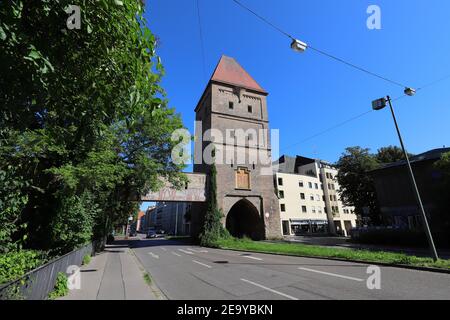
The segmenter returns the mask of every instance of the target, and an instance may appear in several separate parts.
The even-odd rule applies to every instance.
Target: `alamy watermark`
[[[371,30],[379,30],[382,28],[381,25],[381,8],[377,5],[369,5],[366,11],[369,16],[367,19],[366,24],[368,29]]]
[[[176,164],[224,164],[232,166],[249,165],[259,168],[259,175],[273,175],[273,168],[272,159],[278,159],[279,153],[279,129],[234,128],[218,129],[213,128],[203,131],[201,121],[196,121],[195,126],[196,134],[194,140],[196,147],[193,157],[191,147],[192,135],[187,129],[180,129],[176,130],[172,133],[171,140],[176,143],[172,151],[172,161]]]
[[[69,30],[71,30],[75,29],[80,30],[81,28],[81,10],[79,6],[75,5],[69,5],[65,10],[66,13],[70,15],[66,21],[66,25]]]
[[[380,267],[373,265],[372,265],[367,268],[366,273],[370,275],[367,279],[366,284],[367,288],[370,290],[380,290],[381,288],[381,271]]]
[[[76,265],[71,265],[66,269],[66,274],[68,274],[68,289],[71,290],[77,290],[81,289],[81,277],[80,268]]]

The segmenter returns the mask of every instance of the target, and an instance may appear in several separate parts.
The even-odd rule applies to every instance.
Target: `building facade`
[[[256,240],[281,236],[278,203],[274,190],[272,172],[270,136],[268,132],[269,126],[266,98],[268,94],[232,57],[222,56],[195,110],[196,115],[194,171],[209,174],[211,162],[205,160],[213,158],[217,172],[217,195],[218,205],[224,214],[223,223],[232,235],[239,237],[246,236]],[[206,209],[206,205],[195,205],[193,220],[193,226],[201,226]],[[198,234],[200,228],[195,228],[193,235]]]
[[[190,221],[190,217],[192,208],[192,204],[184,202],[158,202],[155,207],[152,211],[150,215],[150,220],[151,222],[149,226],[157,230],[163,230],[166,234],[175,235],[189,235],[191,227]]]
[[[339,185],[336,178],[337,169],[327,162],[299,156],[295,157],[282,156],[274,165],[274,181],[278,195],[280,208],[280,218],[283,235],[303,235],[336,233],[347,237],[350,229],[356,226],[356,217],[353,207],[344,205],[339,196]]]
[[[407,167],[406,161],[398,161],[398,162],[387,164],[378,169],[371,171],[371,175],[374,180],[379,207],[383,218],[387,224],[409,229],[422,229],[422,219],[412,186]],[[439,160],[444,153],[450,152],[450,148],[441,148],[428,151],[424,153],[410,157],[411,164],[424,207],[433,231],[437,231],[450,228],[450,215],[449,208],[445,209],[439,203],[442,199],[442,191],[440,189],[444,181],[444,173],[434,166],[435,162]]]

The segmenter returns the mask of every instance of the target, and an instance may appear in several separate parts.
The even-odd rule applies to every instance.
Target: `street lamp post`
[[[379,110],[383,109],[386,105],[386,101],[388,102],[399,139],[407,164],[408,170],[416,199],[421,213],[426,235],[429,245],[431,254],[434,261],[438,260],[438,256],[428,222],[425,211],[418,188],[415,179],[410,162],[408,155],[405,149],[403,141],[398,125],[390,96],[385,97],[387,98],[383,98],[373,101],[372,106],[374,110]],[[413,95],[415,91],[413,89],[407,88],[405,90],[405,94]],[[406,91],[412,92],[412,94],[408,94]]]

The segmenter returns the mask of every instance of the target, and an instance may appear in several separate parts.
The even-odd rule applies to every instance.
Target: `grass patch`
[[[146,271],[143,276],[144,280],[147,284],[148,285],[150,286],[152,282],[152,280],[150,276]]]
[[[82,265],[88,265],[90,263],[91,259],[91,255],[87,254],[85,255],[84,256],[82,261]]]
[[[65,273],[59,272],[58,273],[55,286],[53,291],[49,294],[49,299],[52,300],[57,299],[55,298],[61,297],[67,295],[69,291],[68,286],[68,279]]]
[[[405,254],[380,251],[373,251],[353,249],[349,249],[329,248],[318,246],[299,244],[258,242],[247,239],[236,239],[221,239],[217,241],[217,247],[225,249],[233,249],[269,253],[273,253],[300,256],[320,257],[325,258],[336,258],[350,260],[356,260],[365,262],[380,263],[386,263],[430,267],[446,269],[450,269],[450,260],[445,260],[441,259],[435,262],[430,258],[426,258],[411,256]]]

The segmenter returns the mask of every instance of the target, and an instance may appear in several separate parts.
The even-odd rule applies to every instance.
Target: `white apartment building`
[[[179,202],[156,202],[156,207],[152,212],[150,218],[151,222],[150,226],[154,227],[159,230],[164,230],[166,234],[177,235],[190,235],[190,221],[191,203]]]
[[[349,230],[356,225],[356,216],[354,212],[354,208],[343,204],[339,197],[339,185],[336,178],[337,170],[333,165],[321,160],[317,160],[299,156],[294,157],[282,156],[274,165],[274,174],[276,191],[278,194],[280,209],[281,227],[284,236],[292,235],[325,234],[329,232],[330,228],[330,224],[334,224],[336,232],[341,235],[348,236]]]

